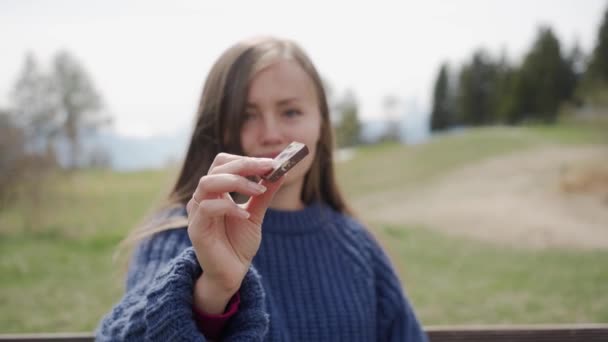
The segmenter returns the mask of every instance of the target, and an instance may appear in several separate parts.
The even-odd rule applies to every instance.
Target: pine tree
[[[587,73],[589,78],[594,81],[599,81],[604,83],[608,83],[608,9],[606,9],[598,33],[597,42],[593,52]]]
[[[588,67],[577,90],[577,94],[589,107],[599,109],[599,112],[607,112],[603,108],[608,107],[608,8],[607,8],[599,28],[596,45],[592,53]]]
[[[538,36],[531,50],[525,58],[521,68],[516,91],[519,110],[525,119],[550,123],[555,122],[559,105],[562,101],[566,100],[571,93],[571,88],[568,62],[562,56],[560,49],[560,43],[550,28],[544,27],[539,30]]]
[[[441,67],[435,85],[433,95],[433,107],[431,115],[431,130],[433,131],[444,130],[453,124],[452,120],[449,89],[448,74],[448,66],[444,63]]]
[[[458,117],[464,124],[477,126],[494,123],[496,120],[494,111],[495,111],[497,80],[497,71],[496,66],[485,52],[480,50],[475,53],[470,64],[464,65],[459,76],[458,95]]]
[[[517,68],[511,65],[507,59],[505,51],[503,52],[501,57],[496,65],[496,83],[492,106],[493,110],[493,120],[497,123],[510,123],[509,117],[515,103],[515,90],[517,72]]]

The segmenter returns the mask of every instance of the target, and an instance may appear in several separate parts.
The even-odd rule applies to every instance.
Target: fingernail
[[[259,194],[260,194],[264,193],[267,189],[266,187],[260,184],[252,182],[249,182],[248,185],[251,189],[253,191]]]

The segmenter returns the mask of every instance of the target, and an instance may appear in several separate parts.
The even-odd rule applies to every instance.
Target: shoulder
[[[363,264],[370,271],[374,271],[376,262],[385,258],[385,254],[381,246],[377,240],[367,227],[359,220],[345,213],[342,213],[332,210],[331,218],[330,231],[334,235],[332,238],[347,251],[353,259]]]
[[[187,227],[187,215],[184,206],[174,206],[166,207],[159,210],[149,217],[145,222],[138,230],[135,239],[140,241],[138,247],[154,246],[158,247],[160,245],[184,244],[188,240]]]
[[[133,262],[138,263],[159,259],[170,258],[174,256],[192,245],[187,232],[187,218],[183,207],[174,206],[157,211],[144,225],[136,234],[134,238],[137,242],[135,248]]]
[[[152,230],[160,230],[163,228],[178,228],[187,227],[188,223],[187,218],[187,213],[186,209],[183,205],[179,204],[174,204],[163,207],[159,209],[151,215],[149,217],[145,222],[144,226]]]
[[[331,213],[331,221],[336,233],[341,235],[343,241],[353,244],[365,250],[365,252],[374,253],[381,250],[380,246],[374,236],[367,227],[358,219],[348,214],[339,212],[332,210]]]
[[[357,251],[355,254],[365,259],[365,261],[372,268],[374,273],[391,274],[395,272],[391,261],[382,245],[370,230],[360,221],[350,215],[333,211],[333,228],[336,235],[336,239],[349,248]]]

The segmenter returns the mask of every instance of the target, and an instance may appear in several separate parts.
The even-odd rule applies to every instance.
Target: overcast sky
[[[268,34],[295,39],[310,55],[320,71],[338,93],[350,87],[358,97],[362,118],[373,118],[382,115],[382,99],[389,94],[398,96],[421,111],[428,111],[433,83],[440,63],[447,60],[455,67],[471,56],[476,48],[483,47],[495,55],[504,49],[512,60],[518,60],[530,46],[541,24],[551,25],[564,47],[570,49],[575,40],[586,53],[594,46],[600,20],[608,5],[607,0],[535,0],[383,1],[149,1],[66,1],[0,0],[0,107],[10,106],[9,93],[23,64],[26,51],[32,51],[44,67],[48,66],[53,55],[60,49],[66,49],[78,58],[87,70],[115,119],[114,128],[121,134],[135,136],[170,134],[191,124],[204,78],[215,59],[228,47],[240,39],[261,34]]]

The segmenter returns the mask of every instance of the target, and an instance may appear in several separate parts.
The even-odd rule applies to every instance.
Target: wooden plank
[[[94,333],[38,333],[36,334],[0,334],[0,341],[3,342],[57,342],[61,341],[72,342],[94,342]]]
[[[538,325],[474,326],[429,326],[425,327],[431,342],[550,342],[608,342],[608,324],[576,324],[574,325]],[[40,334],[0,334],[0,342],[56,342],[60,341],[73,342],[94,342],[94,335],[90,333],[42,333]]]
[[[492,341],[499,342],[608,342],[608,325],[604,324],[586,324],[584,325],[533,325],[511,326],[461,326],[439,327],[427,327],[426,330],[429,336],[430,342],[462,342],[466,341],[475,342],[488,342]]]

